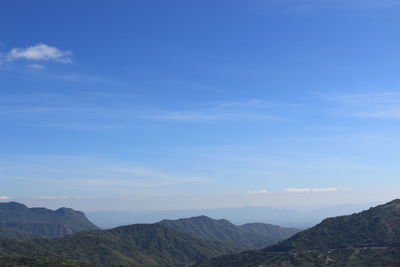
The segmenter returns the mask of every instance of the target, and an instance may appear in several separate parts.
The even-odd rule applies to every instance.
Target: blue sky
[[[396,1],[368,0],[358,1],[330,0],[174,1],[135,0],[131,1],[17,1],[2,1],[0,12],[0,197],[5,201],[15,200],[49,206],[68,205],[83,209],[171,209],[258,205],[274,206],[331,204],[382,201],[397,197],[399,188],[400,114],[400,33],[400,5]]]

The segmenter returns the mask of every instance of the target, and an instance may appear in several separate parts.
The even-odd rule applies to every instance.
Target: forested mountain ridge
[[[240,253],[223,256],[204,261],[196,265],[200,267],[247,266],[399,266],[400,258],[400,200],[395,200],[353,215],[335,217],[326,219],[314,227],[296,234],[292,237],[275,245],[270,246],[261,250],[247,251]]]
[[[315,249],[331,249],[347,247],[382,247],[386,246],[395,247],[400,247],[400,200],[394,200],[387,203],[367,210],[362,212],[351,215],[328,218],[324,220],[319,224],[309,229],[299,233],[285,241],[265,249],[265,251],[283,251]]]
[[[32,238],[36,235],[6,227],[0,228],[0,236],[9,237],[0,239],[0,257],[11,263],[38,265],[54,263],[60,265],[75,261],[83,266],[84,262],[101,266],[138,266],[143,265],[147,267],[170,266],[181,266],[214,256],[240,251],[276,242],[294,234],[298,230],[291,228],[286,228],[265,224],[249,224],[237,226],[226,220],[214,220],[205,216],[197,217],[173,221],[165,220],[155,224],[138,224],[119,227],[107,230],[82,231],[59,238]],[[39,208],[30,209],[19,203],[11,202],[0,205],[0,211],[4,214],[0,215],[2,225],[15,225],[19,223],[23,225],[30,225],[34,223],[49,225],[49,222],[59,222],[58,214],[65,214],[79,217],[84,214],[70,209],[62,208],[55,211]],[[14,239],[30,239],[31,240],[16,240]],[[6,219],[5,213],[9,215]]]
[[[40,257],[0,257],[0,267],[103,267],[98,265],[94,265],[84,261],[79,261],[67,259],[60,259]]]
[[[66,235],[78,232],[84,230],[95,230],[99,228],[89,221],[86,217],[84,213],[68,208],[61,208],[54,211],[44,208],[29,208],[22,204],[15,202],[9,202],[5,203],[0,203],[0,237],[5,237],[25,239],[34,236],[40,236],[52,238],[62,237]]]
[[[175,229],[179,231],[205,240],[209,240],[221,242],[231,249],[238,251],[249,249],[261,248],[278,242],[286,239],[300,231],[300,230],[293,228],[286,228],[273,225],[260,223],[248,224],[237,226],[226,220],[215,220],[205,216],[194,217],[175,220],[163,220],[158,223],[160,224]]]
[[[0,239],[0,257],[31,257],[64,258],[89,262],[92,264],[107,266],[135,266],[141,264],[147,267],[154,267],[183,266],[187,263],[191,263],[209,257],[223,254],[229,252],[225,247],[215,242],[205,241],[157,224],[138,224],[119,227],[109,230],[84,231],[57,239],[38,238],[31,240]]]

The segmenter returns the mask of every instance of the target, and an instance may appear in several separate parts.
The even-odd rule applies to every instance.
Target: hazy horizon
[[[75,205],[83,203],[74,203],[68,202],[60,206],[56,203],[50,204],[49,201],[27,200],[16,200],[30,208],[46,208],[52,210],[56,210],[62,207],[74,208],[84,212],[88,219],[96,225],[104,229],[112,228],[125,225],[140,224],[151,224],[159,222],[166,219],[171,220],[204,216],[217,220],[223,219],[231,222],[237,225],[241,225],[249,223],[264,223],[282,226],[283,227],[292,227],[300,229],[306,229],[315,225],[329,217],[348,215],[360,212],[379,205],[384,204],[379,202],[361,203],[347,203],[332,205],[322,205],[306,206],[302,205],[288,206],[250,206],[189,208],[161,209],[139,209],[133,206],[128,206],[130,201],[123,200],[119,200],[118,209],[111,209],[118,203],[96,203],[104,207],[100,209],[91,210],[89,206],[81,206],[82,209]],[[10,203],[2,201],[1,203]]]

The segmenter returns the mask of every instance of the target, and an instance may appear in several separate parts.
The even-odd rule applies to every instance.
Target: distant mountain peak
[[[195,216],[188,218],[183,218],[183,220],[215,220],[205,215],[198,215],[200,216]]]
[[[29,208],[25,205],[24,204],[12,201],[10,202],[4,202],[0,203],[0,209],[27,209]]]
[[[72,209],[73,208],[60,207],[62,208],[60,208],[54,211],[57,213],[64,214],[76,213],[82,215],[84,215],[84,213],[80,211]]]
[[[205,215],[202,215],[198,216],[194,216],[194,217],[179,219],[182,220],[190,220],[194,221],[215,222],[219,222],[232,224],[231,222],[225,219],[214,219]]]
[[[83,213],[69,208],[61,208],[54,211],[46,208],[29,208],[23,204],[16,202],[9,202],[5,203],[0,203],[0,228],[5,229],[0,236],[7,237],[7,232],[15,236],[15,231],[27,234],[31,236],[43,236],[53,238],[61,237],[70,234],[84,230],[94,230],[99,228],[89,221]]]

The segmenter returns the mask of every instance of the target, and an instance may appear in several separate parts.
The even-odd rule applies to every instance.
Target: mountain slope
[[[219,255],[227,252],[224,248],[212,242],[204,241],[163,226],[155,224],[156,225],[133,225],[120,227],[109,230],[100,231],[84,231],[58,239],[52,239],[40,238],[32,240],[20,241],[9,239],[0,239],[0,257],[13,257],[17,256],[34,257],[67,258],[77,260],[83,260],[95,264],[107,266],[134,266],[141,263],[147,267],[160,266],[182,266],[187,263],[195,262],[206,257]]]
[[[7,203],[0,203],[0,229],[2,229],[0,236],[5,236],[13,238],[17,237],[13,234],[7,235],[5,234],[11,230],[15,230],[30,236],[41,236],[53,238],[61,237],[70,234],[84,230],[94,230],[99,228],[90,222],[82,212],[73,210],[68,208],[61,208],[55,211],[43,208],[29,208],[22,204],[15,202],[9,202]]]
[[[33,238],[36,236],[26,232],[8,228],[6,227],[1,227],[0,230],[0,238],[6,238],[21,239],[21,240]]]
[[[162,220],[159,224],[172,228],[184,233],[206,240],[219,241],[232,250],[237,251],[247,249],[261,248],[266,246],[283,240],[298,232],[299,230],[292,228],[287,228],[266,224],[257,223],[255,224],[246,224],[241,226],[237,226],[226,220],[215,220],[205,216],[196,217],[174,220]]]
[[[395,200],[388,203],[367,210],[363,212],[351,215],[325,219],[319,224],[307,230],[301,232],[291,238],[280,244],[267,248],[266,251],[283,251],[315,249],[315,248],[324,249],[350,247],[381,247],[388,246],[393,247],[400,246],[400,200]]]
[[[200,263],[195,266],[294,266],[399,266],[400,258],[400,200],[396,200],[356,214],[326,219],[316,226],[301,232],[284,241],[261,250],[251,251],[219,257]]]

